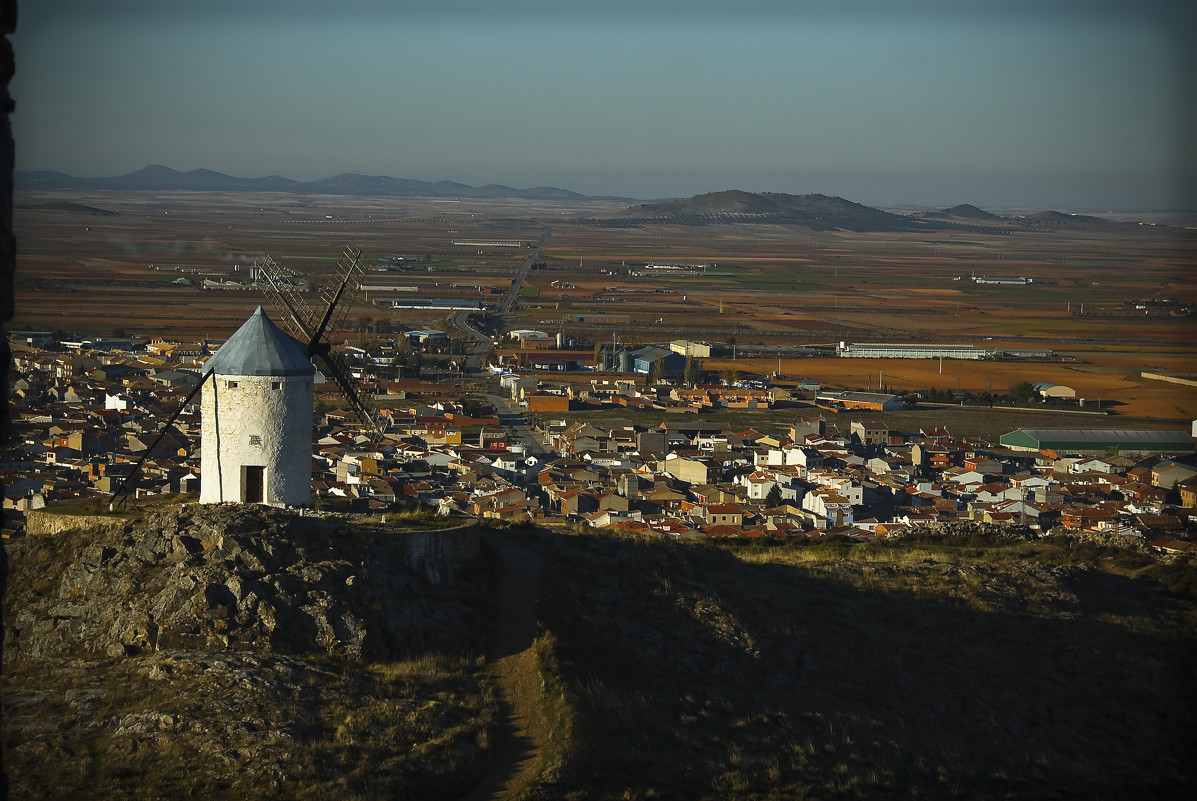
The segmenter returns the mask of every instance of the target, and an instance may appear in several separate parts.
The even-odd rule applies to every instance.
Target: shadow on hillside
[[[660,793],[691,798],[713,793],[763,797],[886,797],[895,793],[925,797],[1120,798],[1133,790],[1167,794],[1191,782],[1194,636],[1162,622],[1165,605],[1190,610],[1192,605],[1128,578],[1097,573],[1030,591],[1076,597],[1054,616],[1021,612],[1017,598],[1001,612],[979,611],[972,600],[986,588],[967,572],[935,595],[897,589],[883,564],[837,572],[792,565],[747,563],[718,548],[601,537],[527,534],[525,540],[546,554],[540,621],[557,639],[562,678],[577,715],[575,751],[555,794],[591,786],[593,798]]]
[[[500,567],[495,590],[497,608],[492,642],[488,648],[488,659],[497,660],[521,653],[532,646],[535,633],[535,612],[540,582],[540,557],[537,551],[526,547],[517,540],[502,533],[484,530],[482,537],[485,557]]]

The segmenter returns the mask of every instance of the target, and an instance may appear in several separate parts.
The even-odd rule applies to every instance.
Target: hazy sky
[[[180,170],[203,168],[249,177],[277,174],[301,180],[352,172],[472,184],[553,185],[585,193],[654,198],[729,189],[831,194],[870,204],[911,203],[1078,209],[1196,208],[1191,45],[1195,4],[1182,2],[857,0],[638,0],[337,0],[22,0],[14,43],[18,73],[12,84],[18,170],[48,169],[89,176],[124,174],[154,162]]]

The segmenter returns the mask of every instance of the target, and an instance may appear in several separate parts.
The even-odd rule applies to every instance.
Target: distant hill
[[[1014,233],[1026,227],[1022,221],[993,214],[971,204],[961,204],[952,207],[936,211],[917,212],[910,215],[911,219],[933,227],[965,231],[989,233]]]
[[[1005,219],[1001,217],[985,211],[971,204],[962,204],[943,210],[941,213],[946,216],[952,216],[973,219],[979,219],[995,221]]]
[[[479,187],[448,181],[435,182],[348,173],[314,181],[300,182],[274,175],[260,178],[240,178],[205,169],[182,172],[160,165],[150,165],[132,173],[114,177],[81,178],[54,171],[14,171],[14,186],[16,190],[89,189],[124,191],[263,191],[384,197],[396,196],[550,199],[586,199],[585,195],[554,187],[538,187],[523,189],[493,184]]]
[[[14,208],[49,210],[83,213],[104,216],[117,216],[119,212],[67,201],[50,201],[52,202],[38,203],[14,204]]]
[[[970,204],[961,204],[956,206],[936,212],[925,213],[925,216],[943,218],[955,218],[969,220],[980,220],[994,222],[1007,222],[1006,218],[991,213]]]
[[[666,222],[695,225],[740,223],[745,222],[798,224],[817,230],[842,229],[857,231],[883,231],[908,229],[918,224],[909,218],[883,211],[837,197],[818,194],[793,195],[782,193],[754,193],[738,190],[728,190],[680,199],[636,205],[610,219],[610,224],[618,224],[622,221],[651,222]]]

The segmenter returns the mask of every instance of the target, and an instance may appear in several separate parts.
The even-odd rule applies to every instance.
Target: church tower
[[[204,365],[204,372],[213,372],[201,391],[201,503],[235,502],[290,506],[311,506],[311,477],[314,368],[303,345],[279,329],[260,307]]]

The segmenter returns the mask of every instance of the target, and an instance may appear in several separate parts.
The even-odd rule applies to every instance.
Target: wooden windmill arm
[[[142,456],[137,460],[129,474],[125,478],[120,487],[114,494],[109,506],[110,511],[115,510],[118,502],[122,505],[127,502],[128,493],[143,464],[154,451],[164,437],[173,423],[201,389],[206,381],[213,375],[212,371],[207,371],[202,375],[201,379],[162,427],[158,435]]]
[[[381,435],[383,431],[378,417],[357,392],[345,371],[339,358],[327,350],[317,354],[321,361],[327,369],[327,374],[337,385],[352,408],[375,433]]]

